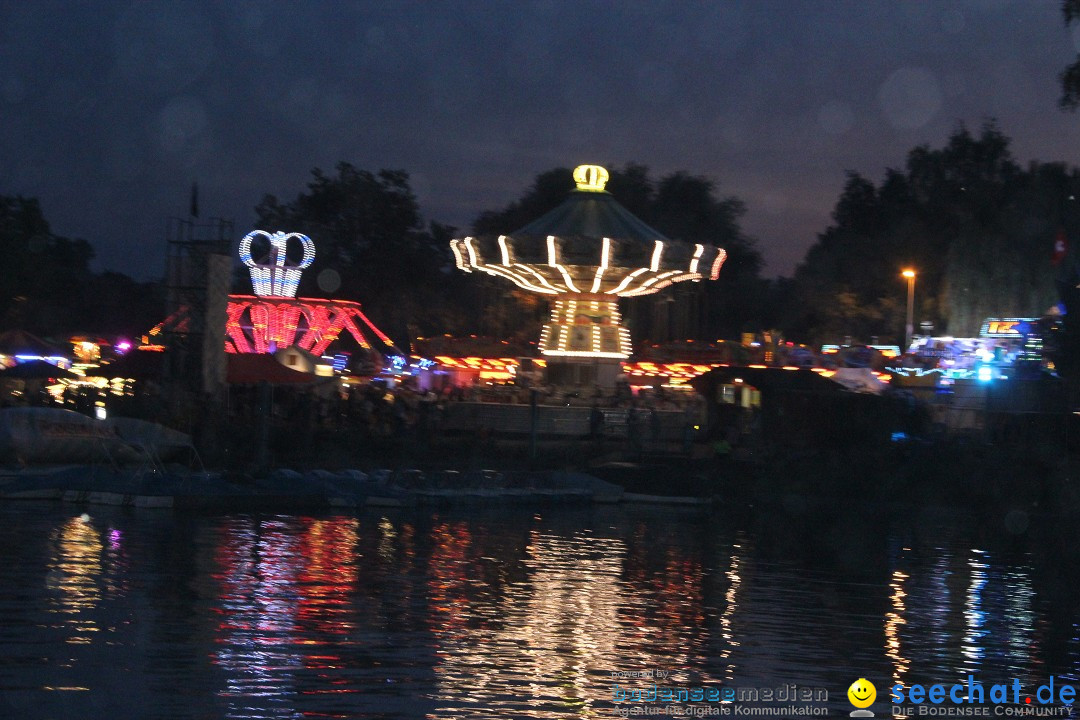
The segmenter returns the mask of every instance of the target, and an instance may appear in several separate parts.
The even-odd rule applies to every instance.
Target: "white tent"
[[[887,388],[887,384],[878,379],[869,368],[838,368],[830,379],[838,383],[848,390],[863,393],[881,394]]]

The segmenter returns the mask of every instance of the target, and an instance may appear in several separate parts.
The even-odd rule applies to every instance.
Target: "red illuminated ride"
[[[227,311],[226,338],[226,351],[232,353],[265,353],[292,346],[297,346],[317,356],[322,355],[332,343],[344,334],[352,337],[363,349],[374,350],[373,343],[367,336],[374,335],[379,345],[395,354],[399,354],[390,338],[380,331],[362,311],[359,303],[339,300],[304,298],[277,298],[237,295],[230,295]]]
[[[288,347],[298,347],[316,356],[322,356],[336,340],[351,337],[361,348],[383,355],[404,355],[392,342],[362,311],[359,303],[345,300],[295,297],[302,270],[310,265],[315,255],[314,245],[309,238],[298,233],[268,232],[257,230],[250,233],[241,241],[239,253],[242,261],[249,269],[255,295],[228,295],[225,348],[227,353],[272,353]],[[164,330],[184,332],[188,323],[187,309],[182,309],[149,332],[152,337],[158,335]],[[304,257],[298,262],[291,261],[286,254],[286,243],[293,238],[300,240]],[[258,262],[252,255],[252,242],[264,237],[270,244],[269,252]]]

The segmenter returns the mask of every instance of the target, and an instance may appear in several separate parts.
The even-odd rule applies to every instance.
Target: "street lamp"
[[[914,270],[910,269],[904,269],[901,274],[907,281],[907,306],[905,336],[905,344],[903,350],[906,354],[911,345],[913,333],[913,307],[914,285],[916,274]]]

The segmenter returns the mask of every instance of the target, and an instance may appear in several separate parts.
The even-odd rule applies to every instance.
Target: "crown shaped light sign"
[[[581,191],[604,192],[606,184],[609,179],[609,173],[605,168],[595,165],[582,165],[575,168],[573,175],[577,189]]]
[[[310,266],[315,256],[314,242],[308,237],[300,233],[288,233],[277,231],[272,234],[262,230],[254,230],[246,235],[240,242],[239,253],[241,260],[249,268],[254,294],[264,297],[295,297],[303,269]],[[252,257],[251,246],[254,239],[261,236],[270,242],[270,253],[258,262]],[[287,242],[293,238],[298,239],[302,245],[303,257],[299,263],[291,262],[287,255]]]

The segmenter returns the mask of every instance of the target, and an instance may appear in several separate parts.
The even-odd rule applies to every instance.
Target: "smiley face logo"
[[[847,695],[850,703],[857,708],[866,708],[873,704],[876,698],[876,689],[874,685],[865,678],[859,678],[848,688]]]

